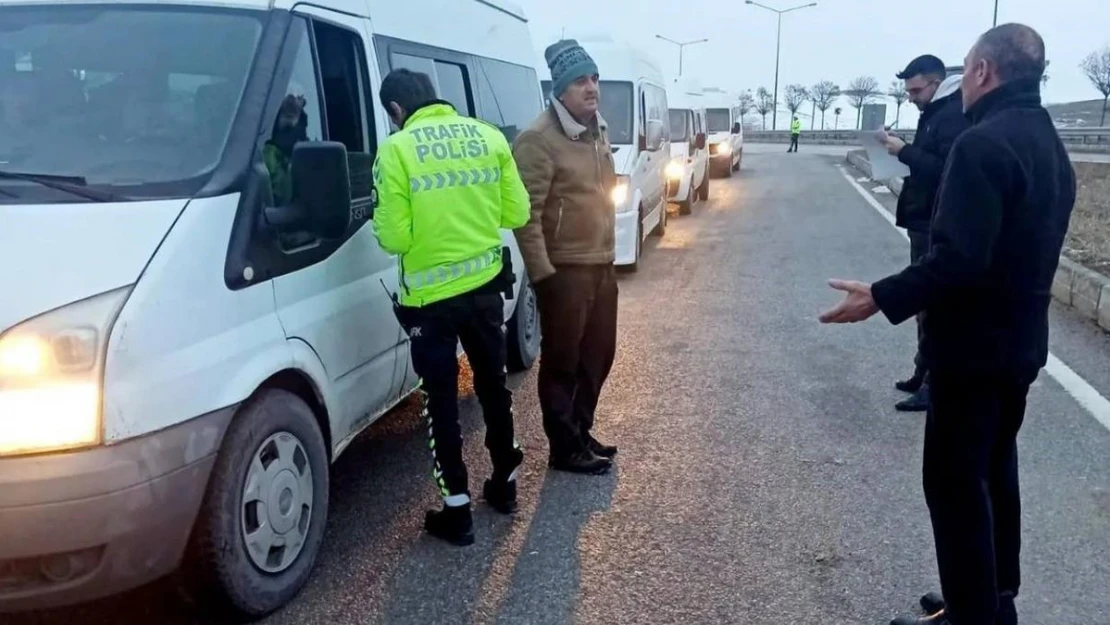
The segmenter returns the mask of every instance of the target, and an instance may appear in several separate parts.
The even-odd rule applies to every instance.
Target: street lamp
[[[686,46],[709,42],[709,39],[702,39],[694,41],[684,42],[679,42],[657,34],[657,38],[673,44],[679,47],[679,75],[681,78],[683,71],[683,51]]]
[[[817,6],[817,2],[798,6],[789,9],[783,10],[772,8],[751,0],[746,0],[746,4],[755,6],[776,13],[778,17],[778,31],[776,43],[776,64],[775,69],[773,123],[772,128],[777,130],[777,100],[778,92],[779,64],[781,45],[781,23],[782,15],[791,12],[803,9]]]
[[[993,26],[997,27],[998,15],[998,0],[994,0],[994,13]]]

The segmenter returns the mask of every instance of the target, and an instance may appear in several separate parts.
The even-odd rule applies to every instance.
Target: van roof
[[[533,45],[525,14],[519,6],[507,0],[315,0],[314,5],[358,15],[371,15],[374,33],[389,37],[504,61],[523,66],[533,66]],[[265,10],[273,8],[288,9],[300,0],[141,0],[145,4],[167,6],[203,6]],[[135,0],[0,0],[0,6],[28,5],[91,4],[107,5],[129,3]],[[430,14],[450,19],[452,28],[430,28],[427,18]]]

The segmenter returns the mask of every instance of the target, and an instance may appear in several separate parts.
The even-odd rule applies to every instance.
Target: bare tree
[[[1080,67],[1092,84],[1104,97],[1101,119],[1099,126],[1105,126],[1107,113],[1108,102],[1110,102],[1110,45],[1099,51],[1092,52],[1081,62]]]
[[[786,87],[784,93],[784,103],[793,118],[796,116],[798,111],[801,107],[809,98],[809,94],[807,90],[803,85],[793,84]]]
[[[896,104],[896,119],[894,125],[897,129],[900,119],[900,110],[908,98],[908,94],[906,92],[902,83],[898,81],[893,81],[887,94],[890,98],[894,100]]]
[[[838,129],[839,117],[842,113],[842,107],[836,107],[834,111],[835,116],[834,127],[836,129]]]
[[[857,119],[856,128],[860,129],[862,118],[862,109],[864,105],[874,102],[881,97],[878,81],[874,77],[868,76],[861,76],[854,79],[850,84],[848,89],[844,91],[844,95],[849,98],[849,102],[852,107],[857,109]]]
[[[741,119],[741,124],[744,125],[744,116],[756,108],[756,102],[750,90],[741,93],[738,99],[737,107],[738,107]]]
[[[822,129],[825,129],[825,113],[835,102],[840,96],[840,90],[838,86],[830,81],[822,81],[810,88],[810,92],[815,108],[821,111],[822,115]]]
[[[772,94],[764,87],[760,87],[757,91],[755,98],[755,110],[762,116],[762,125],[764,132],[766,129],[766,116],[773,111],[775,106]]]

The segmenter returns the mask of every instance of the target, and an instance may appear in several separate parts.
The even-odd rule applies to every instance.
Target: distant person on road
[[[458,369],[457,346],[461,343],[473,371],[474,385],[487,427],[485,440],[493,465],[492,477],[485,482],[484,496],[495,510],[507,514],[516,510],[516,474],[524,455],[515,441],[511,393],[507,386],[503,293],[512,287],[512,274],[503,255],[501,229],[519,227],[528,221],[528,198],[506,139],[496,127],[458,114],[451,103],[438,99],[428,75],[401,69],[391,72],[382,82],[379,99],[400,131],[388,137],[381,145],[373,171],[380,200],[373,217],[374,231],[383,250],[401,256],[400,296],[395,309],[400,323],[410,337],[413,367],[422,380],[433,461],[433,475],[444,502],[443,510],[426,514],[425,529],[434,536],[460,546],[474,543],[471,501],[458,418]]]
[[[552,92],[550,107],[516,140],[515,155],[531,200],[531,220],[516,233],[528,272],[535,285],[541,315],[542,341],[538,387],[545,431],[550,443],[550,466],[557,470],[590,474],[607,472],[618,449],[601,443],[591,434],[600,393],[613,364],[616,349],[618,290],[615,274],[615,213],[611,194],[617,182],[606,122],[598,112],[601,97],[598,65],[575,40],[562,40],[548,47],[544,55],[551,70]]]
[[[862,322],[880,311],[895,325],[925,310],[923,354],[931,376],[931,395],[925,435],[924,489],[932,520],[944,607],[931,617],[896,619],[895,625],[1016,625],[1015,601],[1020,585],[1019,563],[1021,518],[1016,437],[1024,419],[1028,390],[1047,360],[1050,290],[1075,199],[1076,181],[1069,157],[1041,100],[1040,86],[1046,63],[1043,39],[1027,25],[1007,24],[990,30],[979,39],[966,58],[962,86],[962,105],[973,125],[955,140],[944,172],[931,231],[931,247],[920,262],[873,285],[835,280],[831,286],[848,293],[844,302],[821,316],[824,323]]]
[[[897,225],[907,230],[910,241],[910,262],[917,263],[924,257],[929,248],[929,231],[935,201],[947,157],[956,139],[970,124],[963,112],[959,75],[947,76],[944,63],[936,56],[924,55],[913,60],[897,77],[903,80],[908,99],[922,111],[912,145],[908,145],[898,136],[885,134],[881,135],[889,152],[910,168],[911,175],[905,178],[896,209]],[[911,377],[896,384],[897,389],[913,395],[895,404],[898,411],[921,412],[928,408],[929,390],[927,370],[920,347],[923,334],[922,315],[918,315],[918,349],[914,359],[915,369]]]
[[[796,153],[798,151],[800,135],[802,130],[802,124],[798,117],[794,116],[791,123],[791,141],[790,146],[788,149],[788,153],[792,152]]]

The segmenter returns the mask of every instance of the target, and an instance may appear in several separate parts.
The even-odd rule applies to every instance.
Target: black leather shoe
[[[471,546],[475,541],[473,530],[473,522],[469,504],[464,506],[446,507],[439,511],[428,511],[426,515],[424,527],[429,534],[456,546]]]
[[[919,617],[906,616],[897,618],[892,621],[890,625],[951,625],[943,610],[931,616]]]
[[[909,398],[899,402],[895,406],[896,410],[903,412],[924,412],[928,410],[929,406],[930,395],[928,386],[922,386],[922,388]]]
[[[919,391],[924,383],[925,373],[920,369],[915,371],[914,375],[910,378],[902,381],[896,382],[895,386],[897,390],[907,393],[915,393]]]
[[[612,461],[607,458],[601,457],[588,450],[584,450],[570,455],[551,456],[549,466],[554,470],[573,473],[591,475],[601,475],[606,473],[612,468]]]
[[[516,512],[518,507],[517,500],[517,485],[515,480],[511,481],[494,480],[490,479],[485,482],[483,490],[483,494],[486,501],[493,509],[502,514],[510,515]]]
[[[617,446],[605,445],[596,440],[592,435],[586,434],[585,436],[587,449],[597,456],[610,459],[614,458],[618,452]]]
[[[929,592],[921,597],[920,604],[924,613],[928,615],[935,614],[945,609],[946,605],[944,600],[940,593],[934,592]]]

